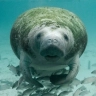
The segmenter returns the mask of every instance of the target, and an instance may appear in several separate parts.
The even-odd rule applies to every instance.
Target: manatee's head
[[[49,62],[55,62],[61,58],[65,57],[70,51],[72,48],[74,44],[74,38],[72,33],[71,30],[66,27],[64,28],[59,27],[51,25],[52,26],[44,26],[40,28],[35,29],[34,32],[32,29],[32,33],[30,30],[29,37],[29,41],[30,41],[29,43],[31,44],[29,44],[31,48],[35,54],[40,56],[44,58],[42,59],[44,59]]]

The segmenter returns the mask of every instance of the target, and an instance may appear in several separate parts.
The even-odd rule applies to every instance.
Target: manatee
[[[79,69],[80,61],[79,59],[80,57],[83,53],[86,47],[87,43],[87,33],[85,28],[82,22],[77,15],[65,9],[54,7],[37,7],[39,8],[34,8],[27,11],[20,15],[15,22],[11,30],[10,37],[10,41],[13,51],[20,61],[20,67],[21,72],[25,79],[28,78],[33,81],[35,82],[36,79],[34,78],[32,74],[32,71],[30,71],[30,68],[33,68],[38,76],[42,75],[44,72],[46,76],[50,76],[50,80],[52,83],[57,85],[66,83],[71,82],[72,82],[78,73]],[[58,74],[60,75],[53,74],[51,73],[55,73],[55,72],[63,69],[67,67],[69,67],[69,71],[68,74]],[[37,85],[41,85],[39,83],[39,81]],[[35,79],[33,80],[32,80],[33,78]],[[54,78],[55,76],[55,80]]]

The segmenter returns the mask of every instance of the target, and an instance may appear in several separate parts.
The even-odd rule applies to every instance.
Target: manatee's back
[[[50,24],[54,24],[54,25],[62,27],[66,27],[66,26],[70,28],[73,33],[75,39],[76,39],[75,43],[76,41],[76,47],[78,47],[77,50],[79,47],[83,47],[81,49],[81,55],[84,50],[87,42],[87,38],[86,31],[82,23],[77,16],[73,14],[73,13],[66,10],[60,8],[48,7],[41,7],[39,8],[35,8],[27,11],[21,15],[20,16],[16,21],[12,28],[10,36],[10,40],[12,48],[17,57],[20,58],[20,47],[22,42],[24,42],[24,41],[27,37],[29,32],[37,26],[40,25],[38,26],[42,25],[49,26]],[[82,37],[83,39],[81,43],[79,39],[76,38]],[[27,48],[26,44],[25,45]],[[75,52],[77,51],[72,51]],[[86,37],[86,41],[85,39]]]

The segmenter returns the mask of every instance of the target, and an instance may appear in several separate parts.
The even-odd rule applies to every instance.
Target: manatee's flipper
[[[24,77],[23,76],[19,78],[21,79],[18,80],[18,85],[16,89],[18,89],[24,80]]]
[[[74,59],[69,65],[69,73],[67,74],[53,75],[50,76],[50,80],[53,84],[58,85],[58,84],[71,83],[72,81],[76,76],[79,70],[79,56],[77,54]]]
[[[29,66],[30,62],[28,62],[28,60],[26,56],[23,52],[21,52],[20,59],[20,68],[25,81],[26,81],[33,86],[34,85],[37,87],[42,87],[44,86],[40,83],[34,78],[33,79],[30,71],[30,67]]]
[[[18,85],[18,81],[17,81],[12,85],[12,89],[17,87]]]
[[[24,81],[23,75],[22,77],[20,77],[20,79],[13,84],[12,88],[15,88],[18,89],[19,86],[22,84],[22,82]],[[17,87],[17,88],[16,87]]]
[[[38,87],[43,87],[43,85],[37,81],[37,80],[32,78],[32,76],[30,72],[30,68],[25,65],[24,64],[23,62],[22,70],[22,74],[25,80],[26,81],[33,86],[34,85]]]

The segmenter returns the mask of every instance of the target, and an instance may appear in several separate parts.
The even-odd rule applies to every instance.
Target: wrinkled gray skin
[[[42,76],[49,76],[51,75],[50,81],[54,84],[60,84],[72,81],[72,80],[76,75],[78,73],[79,65],[79,55],[78,53],[76,54],[71,58],[67,60],[64,58],[70,51],[74,44],[74,40],[72,32],[63,28],[57,28],[54,26],[51,26],[47,27],[43,27],[39,30],[35,29],[36,30],[35,34],[33,31],[30,31],[28,35],[29,45],[32,50],[34,50],[35,56],[34,54],[33,58],[29,58],[31,57],[25,53],[21,48],[20,51],[20,65],[23,71],[21,72],[24,74],[25,78],[25,79],[29,77],[30,79],[31,75],[28,68],[30,68],[27,66],[30,66],[34,68],[36,70],[37,74],[40,74]],[[67,67],[65,66],[69,66],[70,68],[69,74],[67,75],[62,76],[52,75],[51,74],[61,69]],[[25,74],[26,74],[28,75],[25,76]],[[23,72],[25,72],[26,69],[26,73]],[[24,68],[25,67],[27,68]]]
[[[87,40],[86,37],[87,37],[85,31],[81,28],[83,30],[80,36],[78,35],[79,33],[78,31],[76,34],[75,29],[75,24],[73,30],[70,29],[69,28],[68,26],[61,27],[63,26],[58,26],[55,24],[49,24],[48,27],[46,23],[45,25],[43,24],[38,26],[37,24],[34,29],[33,27],[31,31],[30,29],[29,31],[31,24],[29,21],[29,25],[30,26],[26,26],[28,25],[28,23],[25,22],[27,20],[28,19],[32,20],[30,18],[24,19],[26,20],[24,22],[23,21],[22,19],[24,17],[24,18],[27,17],[27,15],[23,16],[23,14],[22,17],[19,21],[19,19],[18,19],[11,32],[11,36],[10,36],[12,48],[15,53],[20,60],[20,64],[21,72],[23,75],[24,79],[30,83],[34,83],[37,86],[42,86],[38,81],[37,83],[36,79],[33,79],[33,74],[34,76],[34,77],[39,76],[50,76],[50,81],[54,84],[59,84],[71,82],[76,76],[78,72],[79,68],[79,58],[80,56],[83,52],[85,48]],[[58,75],[54,74],[53,73],[66,67],[69,66],[69,73],[67,74],[62,74]],[[76,26],[76,29],[77,27],[79,31],[79,27]],[[17,22],[21,22],[21,25]],[[75,17],[72,16],[73,20]],[[26,27],[26,30],[22,30],[25,28]],[[27,27],[28,27],[29,29],[27,31]],[[65,57],[67,56],[68,58],[66,59]],[[84,44],[81,43],[84,41]],[[42,16],[41,14],[40,12],[40,16]],[[75,43],[79,42],[78,43],[78,44]],[[44,20],[43,18],[42,21]],[[32,69],[31,71],[29,70]],[[71,16],[70,14],[69,16]],[[71,17],[68,19],[70,19]],[[30,14],[29,15],[30,17]],[[50,22],[50,19],[49,20]]]
[[[32,61],[32,66],[33,67],[37,70],[52,70],[52,71],[64,68],[65,65],[68,65],[68,63],[72,63],[73,61],[75,63],[73,59],[73,58],[69,60],[66,61],[64,58],[69,51],[72,47],[74,43],[74,39],[72,33],[63,28],[57,28],[54,26],[48,26],[50,27],[45,27],[40,30],[36,30],[38,31],[34,34],[33,32],[29,32],[28,37],[29,42],[29,46],[30,46],[32,50],[34,50],[36,58],[35,58],[32,60],[30,59],[32,58],[27,58],[31,60],[29,61]]]
[[[49,74],[50,75],[52,75],[48,73],[51,71],[52,73],[67,66],[68,64],[70,68],[71,69],[69,73],[69,74],[65,80],[65,77],[61,78],[61,80],[57,81],[52,80],[55,78],[59,78],[57,76],[53,77],[51,81],[55,84],[59,84],[70,81],[75,77],[78,72],[79,66],[79,58],[78,53],[73,57],[67,60],[66,61],[64,57],[69,53],[69,52],[73,46],[74,44],[74,39],[72,34],[73,33],[69,31],[71,30],[67,30],[63,28],[57,28],[54,26],[49,26],[51,27],[45,27],[40,29],[42,30],[37,30],[35,34],[33,36],[33,32],[31,32],[28,34],[29,46],[30,46],[32,50],[34,50],[36,56],[37,57],[33,59],[33,60],[27,56],[25,55],[28,60],[28,61],[32,62],[32,67],[33,67],[38,71],[36,72],[40,72],[37,70],[45,70],[50,71],[46,73],[46,71],[41,71],[45,73],[45,76]],[[22,62],[24,61],[23,59]]]

